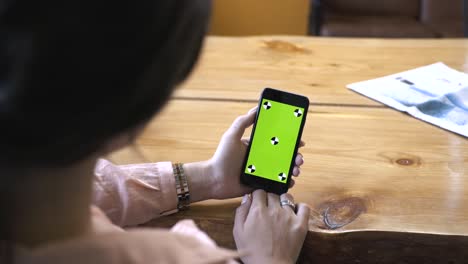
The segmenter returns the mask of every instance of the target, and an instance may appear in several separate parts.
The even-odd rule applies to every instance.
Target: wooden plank
[[[350,263],[372,261],[380,263],[393,263],[402,259],[409,263],[426,263],[427,257],[437,260],[459,260],[468,257],[464,250],[468,244],[468,173],[468,143],[465,138],[433,126],[396,111],[384,108],[350,107],[332,107],[319,106],[311,108],[303,137],[307,144],[301,151],[305,160],[301,175],[292,191],[297,201],[306,202],[314,209],[309,224],[309,232],[303,251],[303,263],[315,260],[321,263]],[[235,117],[251,108],[255,104],[232,102],[201,102],[189,100],[172,100],[166,109],[151,123],[136,143],[141,155],[133,149],[126,149],[110,157],[114,162],[121,163],[171,160],[186,162],[210,158],[216,147],[219,139]],[[147,226],[169,226],[179,219],[192,218],[222,246],[235,247],[232,237],[232,218],[234,210],[239,203],[239,198],[223,201],[207,201],[192,205],[192,210],[149,222]]]
[[[309,96],[313,104],[364,105],[381,105],[349,90],[345,86],[350,83],[371,79],[403,71],[441,61],[456,69],[468,72],[466,64],[466,55],[468,51],[468,40],[456,39],[425,40],[328,38],[273,36],[264,36],[260,37],[208,37],[199,65],[192,77],[176,92],[175,97],[206,98],[230,98],[236,100],[256,100],[264,87],[271,87],[288,90]]]

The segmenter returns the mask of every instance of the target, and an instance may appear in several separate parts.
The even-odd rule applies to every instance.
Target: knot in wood
[[[418,167],[422,165],[422,159],[418,156],[410,153],[398,152],[382,152],[377,155],[384,158],[389,162],[389,163],[401,166],[411,166]]]
[[[410,159],[403,158],[401,159],[396,160],[396,163],[403,166],[410,166],[414,164],[414,161]]]
[[[272,40],[270,41],[264,41],[264,45],[265,44],[267,48],[278,51],[283,52],[297,52],[302,53],[300,52],[306,53],[307,51],[303,48],[298,46],[298,45],[288,42],[280,40]]]
[[[322,215],[324,224],[326,229],[337,229],[342,227],[352,222],[364,212],[366,211],[366,207],[365,203],[363,199],[358,197],[349,197],[344,199],[329,201],[322,205]]]

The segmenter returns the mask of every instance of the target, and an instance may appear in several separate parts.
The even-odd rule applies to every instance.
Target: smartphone
[[[278,90],[270,88],[265,88],[259,101],[259,105],[246,156],[243,164],[241,176],[241,182],[246,185],[259,189],[278,194],[286,193],[289,186],[302,133],[305,123],[308,110],[309,102],[307,97]]]

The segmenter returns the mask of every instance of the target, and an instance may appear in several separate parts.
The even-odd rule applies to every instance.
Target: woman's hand
[[[262,190],[256,190],[251,196],[245,195],[241,205],[237,208],[233,232],[237,248],[241,255],[245,254],[242,260],[245,263],[295,263],[300,253],[308,228],[308,222],[310,211],[309,207],[304,204],[297,204],[297,216],[291,207],[287,206],[281,207],[280,200],[288,200],[294,203],[293,198],[290,194],[283,194],[280,198],[277,194],[267,193]]]
[[[218,199],[223,199],[239,197],[254,190],[245,186],[240,183],[240,174],[242,170],[242,166],[246,153],[247,147],[249,143],[247,139],[242,139],[245,130],[253,124],[257,109],[257,107],[250,110],[246,115],[240,116],[233,122],[231,126],[224,134],[213,157],[208,162],[208,173],[212,178],[213,186],[206,186],[211,188],[211,198]],[[299,176],[300,172],[300,167],[303,163],[303,157],[299,152],[295,159],[295,166],[293,169],[293,176]],[[291,180],[290,188],[294,185],[294,179]],[[301,141],[300,148],[305,144]]]

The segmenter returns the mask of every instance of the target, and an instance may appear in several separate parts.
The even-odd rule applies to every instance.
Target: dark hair
[[[209,2],[202,0],[152,0],[112,1],[86,0],[64,1],[10,0],[0,4],[0,166],[63,166],[77,161],[96,151],[113,136],[136,127],[148,120],[159,110],[169,98],[174,87],[187,77],[198,57],[209,18]]]

